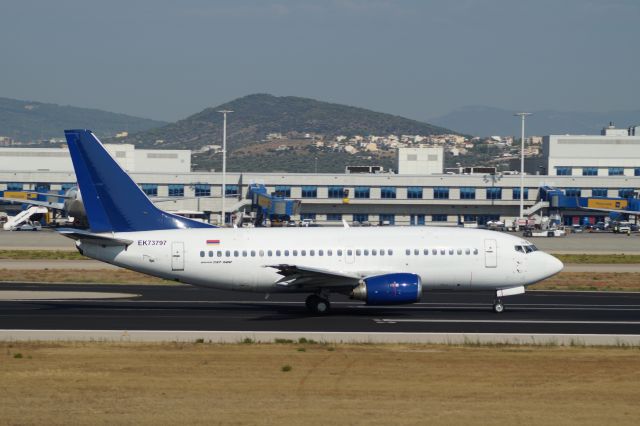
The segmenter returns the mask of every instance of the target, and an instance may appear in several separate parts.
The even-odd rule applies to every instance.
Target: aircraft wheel
[[[496,301],[493,306],[493,311],[496,313],[502,313],[504,310],[504,306],[501,301]]]
[[[330,310],[330,303],[328,299],[323,298],[316,295],[310,295],[306,300],[306,305],[308,309],[312,312],[316,314],[321,314],[319,315],[327,314]]]

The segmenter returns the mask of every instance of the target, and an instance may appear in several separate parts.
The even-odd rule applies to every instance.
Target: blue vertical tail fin
[[[64,130],[89,224],[92,232],[123,232],[212,227],[211,225],[171,214],[158,209],[138,186],[110,155],[90,130]]]

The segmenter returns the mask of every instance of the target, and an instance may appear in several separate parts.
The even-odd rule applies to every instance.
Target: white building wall
[[[609,167],[623,167],[625,176],[634,176],[635,167],[640,167],[640,136],[582,135],[552,135],[543,137],[544,154],[547,158],[549,175],[557,175],[557,167],[572,167],[572,176],[582,176],[582,168],[591,167],[598,168],[598,176],[608,176]]]
[[[426,147],[424,148],[398,148],[397,155],[398,174],[415,174],[417,175],[442,174],[444,167],[444,147]]]

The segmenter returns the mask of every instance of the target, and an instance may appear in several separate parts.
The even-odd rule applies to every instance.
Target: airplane
[[[81,194],[77,186],[73,186],[61,194],[51,192],[45,193],[34,191],[21,191],[22,193],[40,195],[65,200],[61,202],[57,201],[43,201],[31,198],[17,198],[0,196],[0,201],[23,204],[31,206],[36,206],[61,211],[67,218],[73,218],[74,223],[80,226],[86,225],[86,215]]]
[[[150,275],[202,287],[270,294],[284,292],[307,293],[306,306],[314,314],[326,314],[331,310],[330,293],[341,293],[371,305],[395,305],[416,303],[432,289],[493,292],[493,311],[499,313],[504,311],[503,297],[524,293],[525,287],[554,275],[563,270],[562,262],[519,237],[483,229],[429,227],[321,228],[221,228],[168,213],[157,208],[109,154],[91,130],[65,130],[66,137],[89,222],[89,230],[58,229],[61,234],[73,239],[81,254],[111,264]]]

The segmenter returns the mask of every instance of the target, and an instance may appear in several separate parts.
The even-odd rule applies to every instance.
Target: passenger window
[[[353,254],[353,251],[350,249],[347,250],[347,255],[350,256],[354,255]]]
[[[245,257],[247,257],[247,251],[245,250],[242,251],[242,256]]]
[[[209,257],[213,257],[213,251],[209,251],[208,254]]]
[[[204,251],[200,251],[200,257],[205,257],[205,252]]]
[[[457,249],[457,254],[460,255],[462,254],[462,249]]]
[[[273,255],[273,254],[272,250],[268,250],[268,257],[272,257]]]
[[[432,249],[432,255],[437,255],[438,252],[437,249]]]
[[[234,253],[234,257],[239,257],[239,251],[235,250]]]
[[[441,255],[445,255],[446,254],[446,250],[445,249],[441,249],[440,252]]]
[[[256,255],[256,254],[255,250],[251,250],[250,255],[252,256],[250,257],[255,257]]]
[[[420,250],[418,249],[414,249],[414,255],[416,255],[416,256],[420,254]]]
[[[387,253],[389,256],[393,255],[393,251],[392,249],[388,249],[387,252]]]
[[[294,257],[297,256],[298,256],[298,252],[297,250],[293,250],[292,253]]]
[[[380,256],[384,256],[385,255],[385,251],[384,249],[380,249]]]
[[[361,251],[360,249],[356,249],[356,256],[361,256]]]
[[[280,250],[276,250],[276,252],[275,252],[277,257],[280,257],[281,256],[281,252]]]
[[[311,256],[315,256],[315,249],[314,251],[313,249],[309,251],[309,255]]]
[[[225,253],[226,258],[227,257],[230,257],[231,255],[231,253],[228,249]]]
[[[301,256],[306,256],[306,250],[301,250]]]
[[[408,257],[411,253],[410,249],[406,249],[405,253]]]
[[[341,256],[340,257],[343,255],[343,251],[340,249],[338,249],[337,252],[337,256]]]
[[[428,255],[429,254],[429,250],[428,249],[424,249],[423,252],[424,255]]]
[[[323,256],[324,255],[324,251],[320,249],[319,251],[318,249],[318,254],[319,256]]]
[[[450,248],[449,251],[449,255],[453,255],[454,253],[454,249]]]
[[[476,247],[473,251],[473,254],[476,255],[478,254],[478,250]]]
[[[327,252],[327,256],[332,256],[332,252],[333,253],[331,249],[328,249]]]
[[[369,251],[368,249],[364,249],[363,252],[364,256],[369,256]]]
[[[262,257],[264,257],[264,251],[262,250],[259,251],[259,256]]]
[[[284,256],[287,256],[288,258],[289,254],[289,250],[284,250]]]
[[[372,249],[371,253],[373,257],[374,256],[377,256],[377,251],[376,249]]]
[[[465,249],[465,253],[466,255],[470,255],[470,251],[471,253],[470,249],[466,248],[468,249]]]

